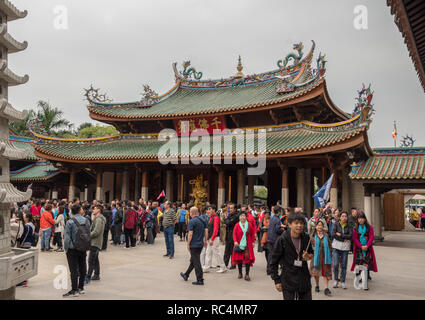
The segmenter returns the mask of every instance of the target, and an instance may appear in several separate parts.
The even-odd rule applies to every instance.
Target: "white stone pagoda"
[[[22,76],[18,76],[8,68],[8,54],[22,51],[27,48],[27,42],[20,42],[14,39],[8,32],[8,22],[26,17],[28,11],[19,11],[9,0],[0,0],[0,300],[15,298],[15,288],[17,284],[32,277],[37,274],[38,264],[38,249],[30,249],[30,250],[15,248],[11,249],[10,221],[11,215],[10,213],[11,203],[26,201],[31,197],[32,190],[28,189],[25,193],[18,190],[10,183],[9,168],[9,160],[25,158],[29,151],[18,149],[9,141],[9,129],[8,122],[24,120],[26,116],[27,112],[21,112],[15,109],[8,101],[8,87],[26,83],[29,79],[28,75]]]

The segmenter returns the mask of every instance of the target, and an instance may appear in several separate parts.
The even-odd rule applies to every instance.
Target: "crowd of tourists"
[[[315,209],[310,220],[302,208],[283,208],[279,202],[269,210],[268,206],[225,204],[220,208],[207,202],[202,210],[191,204],[140,200],[136,202],[115,200],[110,203],[95,200],[80,202],[78,198],[71,200],[42,200],[31,199],[27,203],[11,204],[11,245],[26,249],[39,245],[42,252],[65,251],[71,276],[72,289],[63,297],[74,297],[84,293],[84,286],[100,279],[99,251],[107,250],[108,243],[128,249],[135,248],[138,242],[153,245],[158,234],[163,231],[166,248],[165,257],[173,260],[175,252],[174,238],[186,241],[191,263],[185,272],[179,274],[186,282],[194,268],[196,279],[192,285],[204,285],[203,274],[210,272],[215,268],[218,274],[237,269],[237,278],[250,281],[250,268],[255,264],[255,253],[264,254],[267,265],[266,272],[274,281],[276,289],[283,294],[284,299],[312,299],[311,276],[315,281],[315,291],[320,293],[320,278],[323,282],[325,296],[331,296],[329,282],[333,280],[332,287],[347,289],[346,276],[349,252],[353,252],[352,272],[361,265],[367,276],[360,279],[360,271],[356,275],[360,282],[364,279],[371,280],[369,271],[378,272],[373,247],[374,231],[363,212],[354,208],[349,212],[333,208],[328,204],[325,208]],[[220,253],[220,243],[224,245],[224,252]],[[19,285],[28,285],[26,280]],[[362,287],[367,291],[367,284]]]

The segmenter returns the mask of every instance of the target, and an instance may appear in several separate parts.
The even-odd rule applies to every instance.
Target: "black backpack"
[[[74,244],[74,249],[81,252],[85,252],[89,250],[91,245],[90,228],[90,227],[87,220],[84,224],[80,225],[77,220],[78,219],[72,218],[72,221],[76,224],[77,228],[76,238]]]

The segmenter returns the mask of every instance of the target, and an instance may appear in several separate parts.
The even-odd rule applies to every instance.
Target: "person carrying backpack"
[[[66,255],[71,276],[72,289],[70,291],[63,295],[63,297],[77,297],[81,294],[84,294],[84,282],[87,271],[86,260],[87,252],[90,248],[91,244],[90,230],[91,226],[89,220],[84,217],[84,211],[80,204],[74,204],[71,208],[72,217],[66,224],[64,238],[64,248],[66,252]]]

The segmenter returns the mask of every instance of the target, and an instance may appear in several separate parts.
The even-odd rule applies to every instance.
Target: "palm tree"
[[[12,131],[18,135],[25,136],[32,136],[27,128],[27,122],[31,119],[36,118],[40,119],[47,134],[51,136],[62,137],[66,137],[77,136],[73,129],[74,125],[67,120],[63,118],[64,112],[55,107],[52,107],[48,102],[44,101],[39,101],[37,104],[36,109],[30,110],[24,120],[15,122],[11,122],[9,125]]]
[[[74,134],[72,130],[73,126],[69,121],[63,118],[64,112],[55,107],[52,107],[48,102],[40,100],[37,104],[37,109],[36,115],[38,119],[40,119],[47,134],[50,135],[57,135],[57,133],[63,134],[64,130]]]

